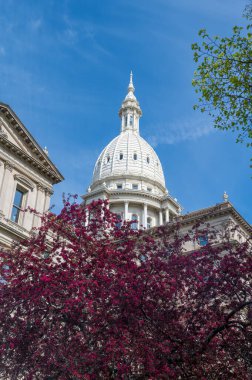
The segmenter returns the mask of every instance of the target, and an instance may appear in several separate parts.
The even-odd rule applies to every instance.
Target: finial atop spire
[[[130,76],[130,80],[128,88],[128,92],[132,91],[133,93],[135,90],[133,83],[133,74],[131,69]]]
[[[225,192],[227,191],[224,191],[223,198],[224,202],[227,202],[229,197],[227,193]]]
[[[45,146],[43,150],[46,155],[48,156],[49,154],[47,147]]]

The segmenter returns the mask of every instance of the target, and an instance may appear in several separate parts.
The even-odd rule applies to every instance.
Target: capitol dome
[[[137,132],[130,130],[123,131],[106,146],[100,155],[96,163],[94,171],[92,185],[94,186],[97,181],[108,179],[110,177],[116,177],[120,178],[122,174],[127,176],[150,180],[162,190],[165,191],[165,179],[160,161],[157,155],[153,149]]]
[[[135,89],[134,87],[131,72],[127,95],[122,103],[119,113],[121,120],[121,129],[120,134],[111,141],[103,150],[99,156],[95,165],[94,169],[92,182],[88,189],[88,193],[83,196],[85,205],[96,199],[108,199],[111,211],[115,212],[121,220],[135,220],[134,226],[141,226],[148,228],[155,225],[159,225],[169,221],[172,217],[180,213],[180,207],[175,199],[170,196],[168,191],[165,186],[165,180],[161,163],[154,149],[140,136],[139,129],[139,120],[142,115],[142,111],[134,93]]]

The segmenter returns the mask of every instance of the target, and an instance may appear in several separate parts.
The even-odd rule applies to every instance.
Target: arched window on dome
[[[119,157],[120,160],[123,160],[123,154],[124,153],[120,152]]]
[[[127,120],[128,118],[126,114],[124,117],[124,122],[125,128],[127,125]]]
[[[138,228],[138,215],[136,214],[132,214],[131,221],[132,219],[131,229],[133,230],[137,230]]]
[[[110,158],[109,154],[106,158],[106,162],[109,163],[110,162]]]
[[[147,217],[147,227],[148,229],[152,227],[152,218],[151,217]]]
[[[136,160],[137,160],[137,153],[134,153],[133,155],[133,159]]]
[[[131,126],[133,126],[133,115],[130,115],[129,120],[130,127]]]
[[[147,161],[148,165],[150,162],[150,158],[151,157],[147,156]]]

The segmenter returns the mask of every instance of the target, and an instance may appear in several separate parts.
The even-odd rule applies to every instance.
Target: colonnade
[[[148,206],[145,202],[142,205],[142,212],[143,210],[142,216],[142,220],[140,220],[140,215],[138,214],[138,222],[140,226],[141,224],[144,228],[148,228],[148,223],[147,223],[149,215],[148,214]],[[162,226],[164,222],[163,217],[163,211],[165,214],[165,221],[166,223],[170,221],[170,211],[168,207],[164,208],[166,209],[160,210],[159,209],[158,216],[158,225]],[[124,201],[124,220],[129,220],[129,201]],[[85,225],[87,226],[89,223],[89,212],[87,208],[86,213],[86,220]],[[111,203],[113,204],[108,204],[107,206],[109,209],[111,205],[115,205],[117,203]],[[133,214],[137,214],[138,213],[133,212]],[[116,213],[118,211],[112,211]],[[135,204],[134,202],[131,203]]]
[[[143,214],[142,221],[139,220],[139,223],[143,225],[144,228],[147,228],[148,209],[148,205],[145,203],[143,203]],[[126,201],[124,203],[124,219],[127,220],[129,219],[129,211],[128,213],[129,207],[129,203],[130,202]],[[165,209],[165,222],[169,222],[170,218],[169,208],[167,206]],[[163,225],[163,211],[161,210],[159,210],[159,225]]]

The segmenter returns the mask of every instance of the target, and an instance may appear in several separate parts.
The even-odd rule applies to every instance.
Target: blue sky
[[[232,34],[232,26],[245,24],[242,13],[247,1],[239,0],[45,0],[0,0],[0,100],[10,105],[42,147],[47,146],[51,158],[65,177],[65,181],[55,187],[55,193],[52,200],[56,211],[60,209],[62,192],[84,194],[91,181],[93,168],[98,155],[105,145],[119,133],[120,125],[118,111],[127,89],[130,69],[133,70],[136,95],[143,111],[140,127],[141,135],[154,146],[161,160],[169,191],[184,206],[184,213],[221,202],[224,189],[229,194],[230,200],[239,212],[252,224],[251,195],[252,173],[249,167],[249,159],[252,153],[246,147],[235,143],[235,136],[231,133],[216,131],[209,116],[192,110],[197,98],[191,84],[195,66],[190,44],[198,40],[197,33],[203,27],[214,35],[226,36]]]

